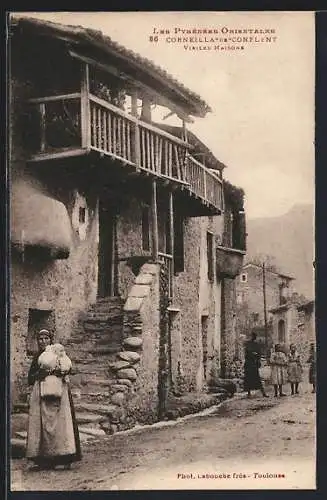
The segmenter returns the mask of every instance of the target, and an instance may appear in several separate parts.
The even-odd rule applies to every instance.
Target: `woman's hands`
[[[37,375],[37,378],[41,381],[43,381],[46,377],[47,376],[50,374],[50,371],[43,368],[39,368]]]

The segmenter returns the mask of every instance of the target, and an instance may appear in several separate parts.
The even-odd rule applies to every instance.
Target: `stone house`
[[[256,332],[259,340],[264,344],[266,340],[265,321],[265,314],[267,327],[268,345],[272,343],[272,317],[271,308],[277,307],[286,303],[293,292],[293,284],[294,278],[269,267],[266,268],[254,262],[247,262],[243,267],[240,274],[236,279],[237,327],[238,334],[244,339],[249,337],[252,331]]]
[[[71,381],[78,411],[93,415],[91,420],[107,418],[109,432],[133,426],[136,422],[151,422],[164,417],[168,393],[175,390],[182,377],[186,391],[200,391],[206,386],[213,365],[218,365],[223,375],[234,350],[235,325],[231,326],[235,302],[235,276],[240,272],[245,252],[245,219],[243,207],[243,192],[223,180],[223,166],[195,135],[188,131],[186,125],[194,117],[205,117],[210,108],[203,100],[149,61],[128,50],[96,31],[27,18],[12,19],[10,30],[10,147],[11,249],[11,397],[14,408],[27,401],[26,377],[31,357],[36,349],[35,332],[43,326],[54,331],[56,339],[64,343],[75,367]],[[153,105],[163,106],[180,118],[182,126],[169,131],[152,121],[151,110]]]
[[[302,332],[302,336],[307,339],[305,340],[309,343],[316,343],[315,325],[315,300],[311,300],[301,304],[297,307],[298,313],[298,327]]]
[[[299,300],[298,294],[294,294],[286,303],[270,310],[273,316],[272,323],[272,339],[274,344],[279,343],[284,344],[288,349],[290,344],[295,343],[304,360],[309,359],[310,343],[315,343],[315,327],[314,304],[313,300],[303,302]]]

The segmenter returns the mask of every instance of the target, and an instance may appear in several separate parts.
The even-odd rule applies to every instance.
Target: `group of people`
[[[271,373],[271,383],[274,388],[274,393],[275,397],[282,397],[287,395],[283,391],[283,387],[286,383],[290,383],[291,395],[299,394],[299,385],[302,380],[303,370],[301,359],[295,345],[291,343],[288,355],[285,353],[283,348],[280,344],[276,344],[274,350],[271,355],[269,361]],[[256,339],[256,335],[254,332],[250,341],[246,343],[244,370],[244,389],[251,398],[251,390],[260,390],[264,398],[269,396],[265,391],[260,375],[259,370],[261,366],[261,348]],[[309,376],[309,383],[312,384],[312,392],[316,391],[316,358],[314,344],[311,344],[311,350],[308,362],[310,363]]]
[[[28,375],[28,383],[33,386],[30,398],[29,421],[26,457],[34,462],[34,467],[45,469],[51,469],[61,466],[68,469],[73,462],[81,460],[81,449],[72,396],[69,385],[69,374],[71,370],[71,363],[64,351],[63,346],[53,343],[53,334],[43,328],[37,335],[38,351],[33,359]],[[293,343],[287,356],[281,346],[277,343],[269,361],[271,372],[271,382],[274,387],[275,397],[285,396],[283,386],[289,381],[292,395],[299,393],[299,385],[302,379],[302,366],[300,357]],[[260,345],[256,339],[256,334],[253,334],[251,340],[246,344],[244,370],[244,389],[251,397],[251,390],[261,390],[263,396],[267,397],[259,372],[261,361]],[[313,343],[311,346],[309,380],[315,393],[316,385],[316,357]]]

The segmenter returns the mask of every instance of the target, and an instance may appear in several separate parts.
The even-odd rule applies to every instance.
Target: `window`
[[[208,277],[209,281],[213,281],[214,277],[213,260],[213,234],[209,232],[207,232],[207,259],[208,273]]]
[[[182,215],[176,213],[174,219],[174,273],[184,272],[184,220]]]
[[[242,283],[246,283],[247,281],[247,273],[242,273],[240,276],[240,280]]]
[[[150,251],[150,207],[148,206],[144,206],[142,210],[142,249],[145,251]]]
[[[84,224],[86,221],[86,208],[84,207],[79,207],[79,222],[80,224]]]

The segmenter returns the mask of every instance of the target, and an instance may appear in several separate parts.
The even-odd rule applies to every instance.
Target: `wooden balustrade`
[[[206,204],[212,205],[219,209],[223,209],[222,181],[206,167],[190,155],[191,145],[161,129],[140,120],[102,99],[90,94],[77,93],[65,95],[30,99],[29,102],[34,108],[33,118],[34,122],[33,130],[39,130],[36,151],[40,156],[71,147],[97,151],[125,163],[130,164],[155,176],[178,182]]]
[[[168,283],[168,287],[167,285],[168,290],[168,294],[169,298],[173,298],[173,257],[171,254],[161,253],[163,252],[158,252],[158,259],[161,264],[166,268]]]
[[[223,193],[222,182],[219,178],[203,165],[190,155],[187,157],[185,173],[186,172],[185,180],[189,185],[190,190],[196,195],[200,197],[205,201],[212,204],[217,207],[223,207]]]

